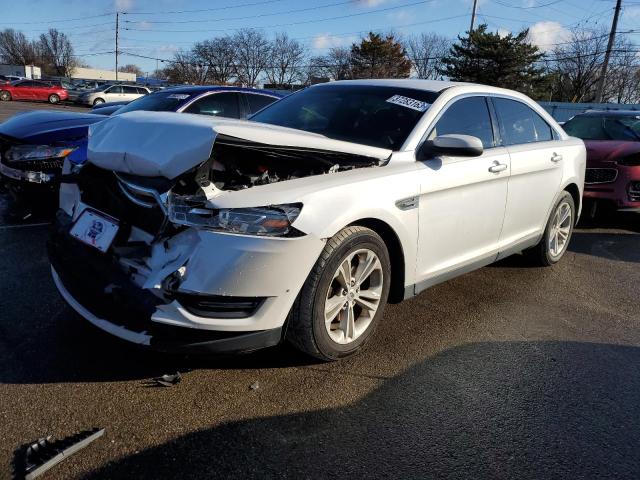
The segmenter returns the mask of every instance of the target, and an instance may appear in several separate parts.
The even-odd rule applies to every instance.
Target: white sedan
[[[61,189],[61,208],[49,246],[54,281],[67,302],[91,323],[123,339],[164,350],[205,353],[249,351],[287,341],[321,360],[334,360],[357,352],[372,335],[387,303],[412,297],[430,286],[522,251],[533,261],[548,266],[558,262],[566,251],[580,211],[585,169],[585,148],[581,140],[569,137],[543,109],[521,93],[479,85],[417,80],[361,80],[316,85],[278,101],[246,121],[168,113],[133,112],[113,117],[91,126],[87,165],[80,167],[65,166],[66,180]]]

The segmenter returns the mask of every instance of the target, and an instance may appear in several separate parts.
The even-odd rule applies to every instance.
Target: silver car
[[[106,85],[101,88],[84,93],[78,96],[76,102],[82,104],[91,106],[105,103],[125,101],[131,101],[148,94],[151,93],[149,89],[145,87],[126,85]]]

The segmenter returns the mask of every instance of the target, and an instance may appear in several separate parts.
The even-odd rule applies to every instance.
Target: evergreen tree
[[[368,37],[363,39],[360,44],[353,44],[351,48],[351,72],[352,78],[404,78],[409,76],[411,71],[411,63],[407,56],[404,48],[401,43],[390,34],[385,37],[379,34],[373,33],[369,33]]]

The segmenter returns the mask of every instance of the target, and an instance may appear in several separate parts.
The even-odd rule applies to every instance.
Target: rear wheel
[[[52,104],[56,104],[60,102],[60,97],[56,94],[51,94],[48,98],[49,103]]]
[[[535,264],[543,266],[549,266],[558,262],[562,257],[566,251],[572,234],[575,222],[575,204],[573,198],[569,192],[564,191],[552,210],[551,215],[549,219],[542,239],[537,245],[529,249],[524,252]]]
[[[301,350],[321,360],[332,361],[354,354],[362,347],[374,331],[386,305],[390,283],[390,261],[386,247],[380,236],[370,229],[355,226],[345,228],[329,240],[324,250],[305,283],[292,309],[286,336],[289,341]]]
[[[0,91],[0,101],[10,101],[12,97],[11,96],[10,92],[6,91]]]
[[[94,106],[99,105],[105,103],[105,100],[101,98],[98,98],[94,100],[93,104]]]

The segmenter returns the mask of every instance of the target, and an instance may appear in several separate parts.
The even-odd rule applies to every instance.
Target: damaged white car
[[[111,118],[90,127],[88,163],[80,167],[65,166],[59,212],[49,246],[54,281],[66,301],[91,323],[122,339],[163,350],[204,353],[249,351],[289,341],[302,350],[322,360],[334,360],[358,351],[372,334],[387,303],[409,298],[430,286],[522,250],[542,265],[552,265],[564,255],[580,210],[585,168],[585,148],[581,140],[568,137],[551,117],[532,100],[515,92],[477,85],[415,80],[342,81],[314,86],[276,102],[247,121],[138,111]]]

